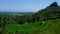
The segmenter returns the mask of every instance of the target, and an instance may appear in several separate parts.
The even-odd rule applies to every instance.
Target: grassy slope
[[[17,34],[59,34],[60,32],[59,33],[60,29],[60,19],[55,19],[57,20],[47,20],[42,22],[45,22],[41,25],[40,26],[38,22],[34,23],[26,24],[21,25],[15,24],[10,24],[6,26],[6,33],[5,31],[6,34],[11,33],[17,32]]]

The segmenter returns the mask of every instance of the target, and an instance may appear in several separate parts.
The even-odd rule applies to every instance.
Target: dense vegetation
[[[31,14],[30,15],[23,15],[23,16],[20,16],[20,15],[2,15],[2,14],[0,15],[0,28],[1,30],[0,30],[0,33],[5,34],[6,32],[7,34],[12,34],[13,33],[13,31],[15,31],[15,34],[16,34],[20,32],[20,33],[23,33],[24,34],[25,33],[25,34],[42,34],[42,33],[46,33],[46,34],[51,33],[51,34],[55,34],[55,33],[58,34],[60,30],[59,30],[60,23],[59,22],[60,22],[60,19],[59,18],[60,18],[60,6],[56,2],[54,2],[52,4],[50,4],[50,6],[48,6],[47,8],[38,11],[37,13]],[[48,33],[45,32],[48,31]],[[12,32],[12,33],[9,33],[9,32]],[[42,22],[44,22],[44,24]],[[16,30],[14,30],[16,28]],[[16,30],[18,30],[17,32]],[[28,33],[26,33],[27,31]],[[55,31],[56,28],[56,31]],[[31,33],[28,32],[31,32]],[[35,22],[37,22],[35,23]],[[53,28],[53,27],[55,27]],[[25,28],[23,29],[23,28]],[[33,29],[31,30],[31,29]],[[58,31],[58,33],[57,32]],[[43,32],[41,33],[41,32]],[[43,25],[42,24],[43,24]],[[56,26],[56,27],[55,26]],[[11,31],[10,30],[11,30]],[[20,30],[20,31],[19,30]],[[52,31],[51,31],[52,30]],[[19,32],[18,32],[19,31]],[[8,33],[7,33],[8,32]],[[38,32],[38,33],[37,33]]]

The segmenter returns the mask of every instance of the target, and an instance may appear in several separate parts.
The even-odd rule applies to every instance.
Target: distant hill
[[[0,14],[32,14],[34,12],[0,12]]]
[[[56,3],[58,2],[53,2],[53,3],[49,5],[49,6],[44,9],[38,11],[38,12],[34,14],[33,13],[34,17],[36,17],[37,21],[38,20],[50,19],[60,18],[60,6]]]

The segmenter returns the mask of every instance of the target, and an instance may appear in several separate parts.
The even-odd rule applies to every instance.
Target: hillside
[[[40,22],[38,22],[27,24],[20,25],[16,24],[9,24],[5,27],[5,31],[4,34],[15,34],[13,33],[18,34],[60,34],[60,19],[55,19],[57,20],[47,20],[42,22],[45,22],[41,25],[38,23]]]
[[[46,19],[50,19],[59,18],[60,16],[60,6],[55,2],[53,2],[53,3],[49,5],[49,6],[44,9],[40,10],[36,13],[33,15],[37,17],[37,19],[42,20]]]

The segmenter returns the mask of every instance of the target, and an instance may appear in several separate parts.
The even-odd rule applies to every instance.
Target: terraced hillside
[[[0,15],[0,34],[60,34],[60,6],[55,2],[54,1],[51,5],[44,9],[40,10],[37,12],[33,14],[27,15],[20,16],[22,15],[18,14],[20,15],[13,15],[15,16],[11,15]]]
[[[60,19],[55,19],[57,20],[48,20],[42,21],[42,25],[41,26],[39,22],[37,22],[28,24],[28,23],[21,25],[16,24],[12,24],[6,25],[5,29],[5,33],[3,34],[15,34],[13,33],[18,34],[60,34]]]

